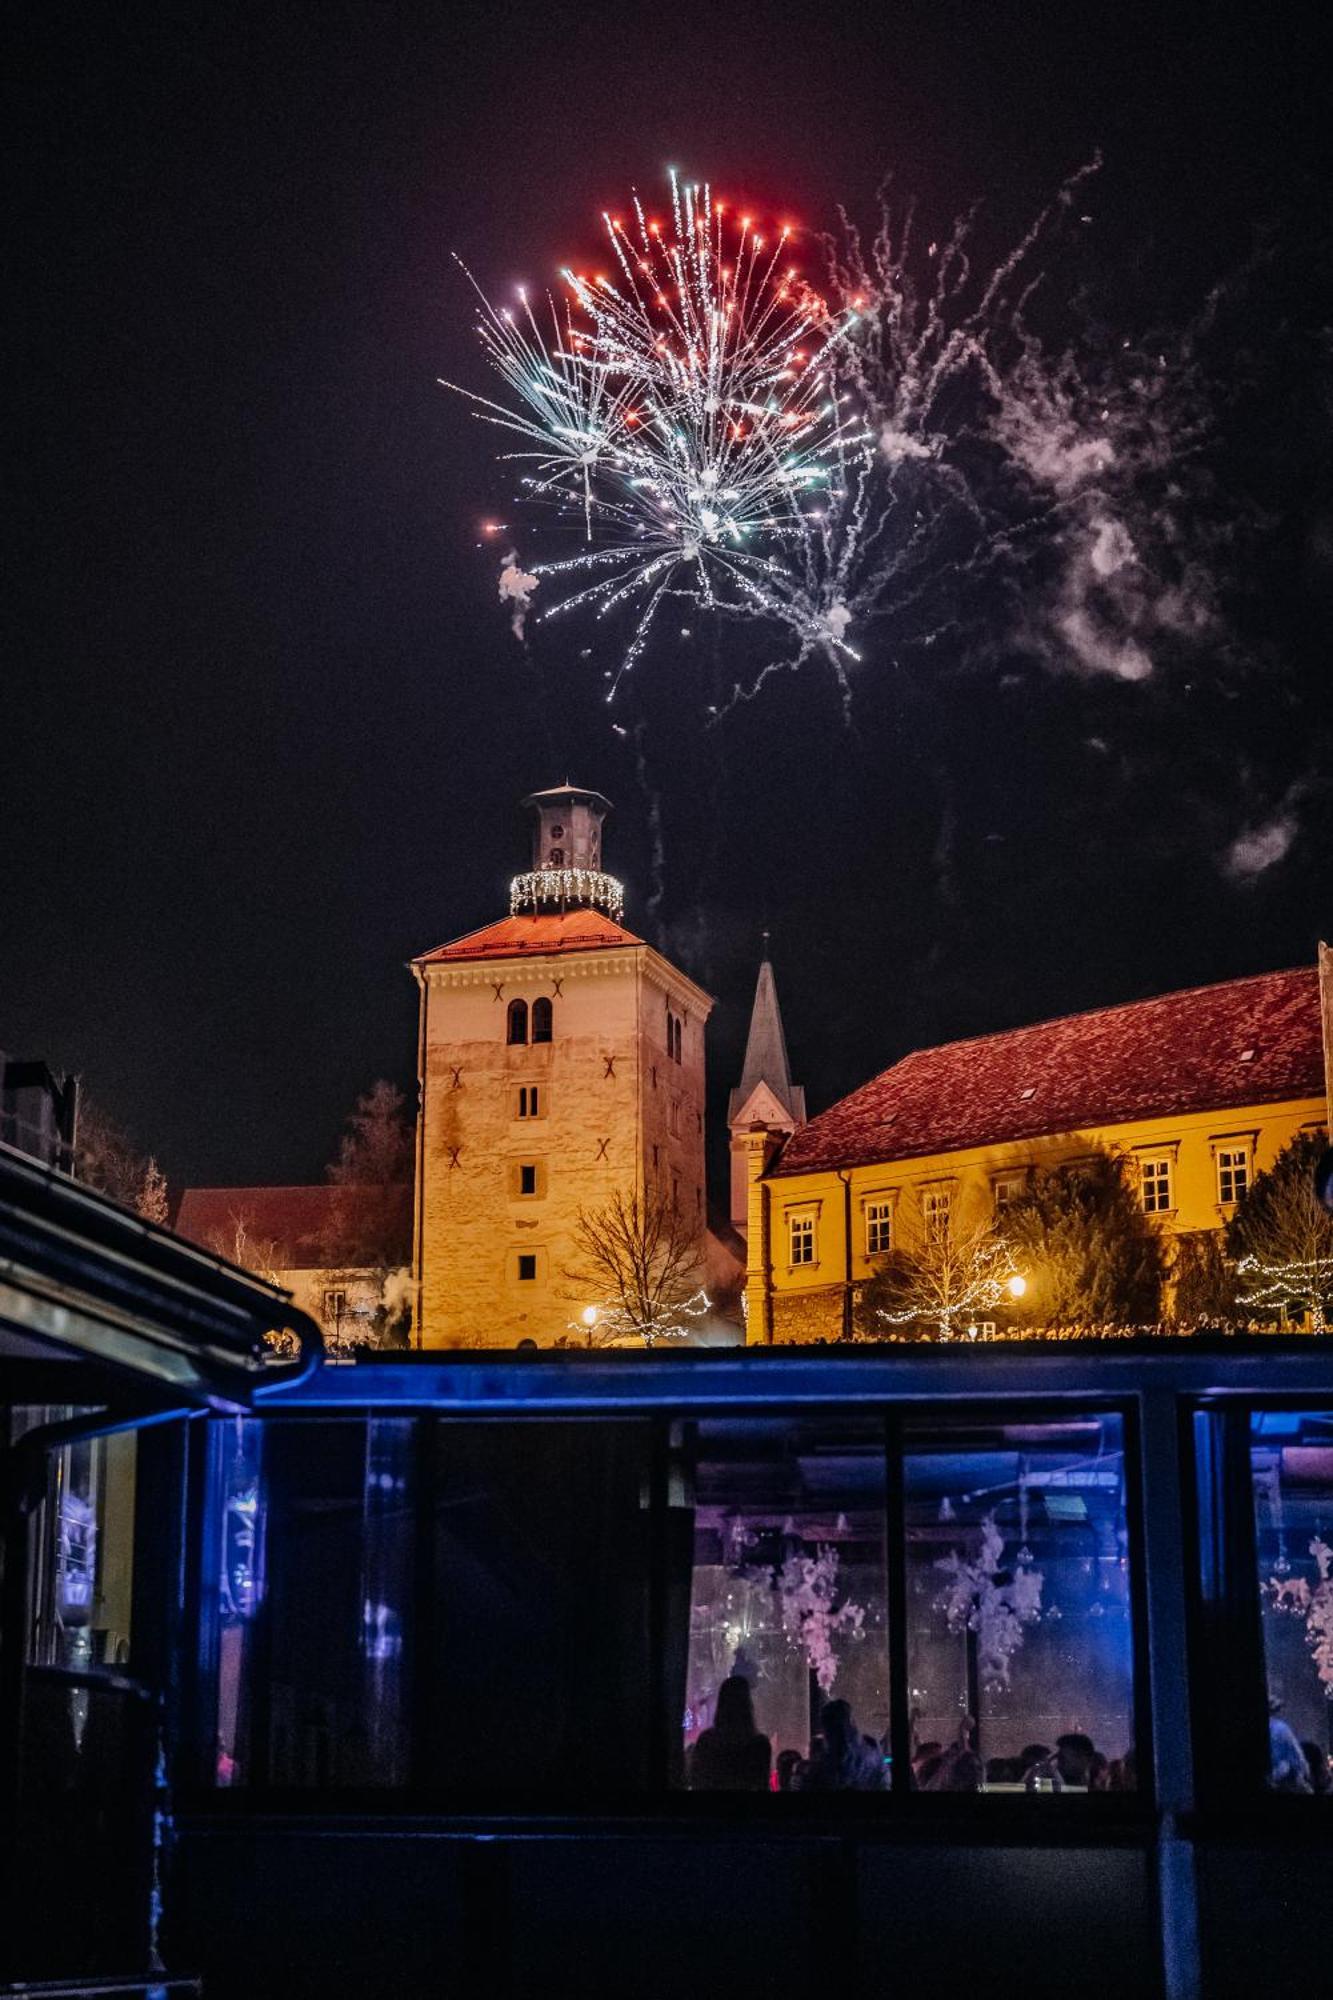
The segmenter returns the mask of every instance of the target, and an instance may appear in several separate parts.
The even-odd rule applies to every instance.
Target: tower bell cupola
[[[603,910],[616,922],[622,917],[624,897],[622,883],[602,871],[602,827],[611,804],[602,794],[567,784],[530,795],[523,803],[534,814],[532,870],[515,878],[511,886],[511,915],[591,906]]]

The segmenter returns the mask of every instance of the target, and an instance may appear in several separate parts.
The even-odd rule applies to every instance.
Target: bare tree
[[[406,1258],[415,1132],[403,1093],[383,1078],[358,1099],[326,1174],[334,1190],[327,1223],[319,1241],[329,1287],[353,1287],[369,1273],[377,1298],[350,1334],[329,1328],[335,1348],[358,1345],[406,1346],[411,1309],[410,1290],[403,1282],[399,1270]]]
[[[1321,1133],[1300,1134],[1281,1152],[1271,1168],[1258,1175],[1238,1206],[1227,1230],[1228,1249],[1236,1259],[1241,1304],[1265,1314],[1284,1314],[1291,1306],[1309,1311],[1314,1332],[1325,1332],[1333,1312],[1333,1219],[1321,1206],[1315,1194],[1314,1173],[1326,1143]]]
[[[340,1140],[337,1156],[329,1165],[325,1175],[337,1191],[332,1202],[328,1229],[321,1247],[328,1264],[388,1270],[395,1267],[403,1257],[404,1192],[411,1184],[415,1136],[402,1091],[383,1079],[359,1098]]]
[[[136,1148],[127,1132],[96,1102],[85,1095],[80,1102],[74,1156],[76,1178],[126,1207],[135,1208],[149,1162]]]
[[[659,1186],[644,1189],[618,1190],[601,1208],[580,1210],[575,1226],[575,1258],[562,1274],[587,1302],[581,1323],[570,1330],[582,1333],[588,1345],[609,1345],[626,1338],[639,1338],[649,1347],[658,1339],[683,1337],[711,1306],[702,1284],[700,1231]]]
[[[918,1198],[907,1212],[908,1242],[890,1253],[859,1295],[855,1322],[857,1335],[864,1339],[919,1339],[949,1341],[966,1336],[967,1327],[990,1316],[1010,1299],[1018,1275],[1009,1246],[989,1222],[966,1224],[948,1218],[925,1217]]]
[[[276,1239],[262,1237],[255,1233],[253,1216],[248,1210],[236,1209],[229,1214],[227,1224],[208,1231],[204,1239],[206,1248],[275,1286],[280,1284],[279,1272],[282,1250]]]
[[[145,1166],[135,1200],[135,1206],[139,1215],[147,1221],[162,1226],[167,1224],[169,1217],[168,1182],[156,1163],[156,1159],[150,1156]]]
[[[128,1133],[95,1102],[85,1097],[80,1102],[74,1151],[74,1176],[152,1223],[166,1225],[169,1214],[167,1182],[154,1157],[141,1154]]]

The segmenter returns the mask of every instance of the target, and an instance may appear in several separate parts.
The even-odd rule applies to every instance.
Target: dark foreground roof
[[[319,1328],[280,1291],[119,1206],[106,1197],[0,1144],[0,1359],[26,1364],[49,1357],[84,1361],[139,1386],[155,1403],[208,1404],[226,1409],[248,1408],[255,1395],[289,1384],[313,1366],[321,1347]],[[263,1336],[285,1329],[295,1333],[304,1358],[296,1367],[274,1367]],[[69,1401],[81,1400],[72,1382]]]
[[[1314,968],[1299,968],[1188,990],[914,1052],[811,1121],[791,1138],[772,1172],[785,1175],[961,1150],[1149,1118],[1323,1095],[1324,1081],[1318,978]]]

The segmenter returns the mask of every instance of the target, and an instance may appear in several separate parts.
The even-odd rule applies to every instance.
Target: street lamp
[[[1014,1273],[1006,1282],[1006,1288],[1011,1298],[1016,1300],[1021,1298],[1025,1295],[1027,1288],[1027,1278],[1019,1273]]]
[[[591,1347],[593,1332],[598,1320],[598,1308],[594,1305],[590,1305],[584,1308],[580,1316],[583,1324],[587,1331],[587,1344]]]

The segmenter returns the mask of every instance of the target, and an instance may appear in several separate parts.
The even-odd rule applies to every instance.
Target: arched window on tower
[[[507,1043],[511,1046],[527,1044],[528,1039],[528,1008],[525,1000],[515,999],[509,1003],[507,1018]]]
[[[543,996],[534,1000],[532,1007],[532,1032],[531,1039],[534,1044],[551,1042],[553,1038],[553,1005],[551,999]]]
[[[550,865],[555,868],[563,868],[565,859],[563,848],[553,847],[550,851]]]

